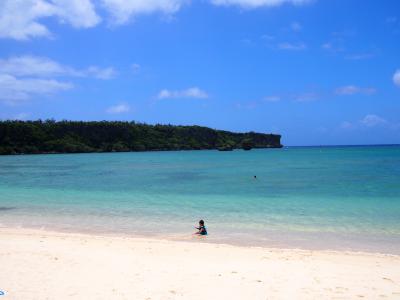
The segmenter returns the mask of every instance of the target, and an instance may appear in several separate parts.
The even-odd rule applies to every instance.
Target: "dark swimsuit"
[[[200,232],[198,233],[201,235],[207,235],[207,231],[205,227],[206,226],[201,226],[197,228]]]

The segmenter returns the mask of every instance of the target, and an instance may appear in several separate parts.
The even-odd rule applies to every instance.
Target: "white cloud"
[[[251,8],[264,7],[262,6],[268,7],[279,6],[284,4],[288,4],[299,5],[306,4],[312,2],[312,0],[210,0],[211,3],[215,5],[227,6],[231,6],[232,5],[241,7],[246,8]]]
[[[208,98],[208,94],[204,91],[200,89],[197,87],[193,87],[183,90],[177,90],[173,91],[165,89],[161,90],[156,98],[160,99],[179,98],[192,98],[203,99]]]
[[[238,109],[242,109],[249,110],[256,109],[260,104],[259,102],[255,101],[247,101],[249,102],[245,102],[241,103],[242,102],[235,103],[235,108]]]
[[[400,87],[400,70],[398,70],[394,73],[393,77],[393,81],[395,85]]]
[[[96,66],[92,66],[85,70],[81,72],[87,76],[91,76],[95,78],[100,79],[106,80],[111,79],[115,77],[117,73],[112,67],[104,68],[100,68]]]
[[[170,16],[179,11],[183,5],[190,3],[192,0],[0,0],[0,38],[10,38],[18,40],[26,40],[37,37],[50,37],[52,34],[47,26],[47,20],[50,18],[57,20],[60,24],[68,24],[75,28],[88,28],[93,27],[101,22],[101,17],[97,14],[95,5],[102,10],[107,12],[113,23],[118,25],[127,23],[138,15],[157,13],[161,13],[165,15]],[[286,4],[301,5],[315,1],[316,0],[208,0],[207,2],[217,6],[237,6],[245,8],[270,7]],[[294,22],[291,26],[292,30],[297,31],[301,30],[301,24]]]
[[[19,79],[11,75],[5,74],[0,74],[0,100],[7,102],[5,103],[13,104],[21,100],[25,100],[29,98],[34,95],[45,94],[51,94],[59,91],[63,91],[71,89],[74,86],[70,83],[66,82],[61,82],[56,80],[50,79],[34,79],[36,78]]]
[[[313,92],[308,92],[310,93],[305,93],[295,96],[295,102],[309,102],[313,101],[318,100],[319,96],[318,94]]]
[[[328,42],[325,43],[320,46],[324,49],[329,50],[333,48],[333,47],[332,43]]]
[[[68,66],[63,65],[46,57],[31,56],[25,55],[27,56],[16,56],[5,59],[0,59],[0,74],[9,74],[15,76],[28,76],[39,77],[60,76],[83,77],[92,77],[105,80],[113,78],[116,74],[116,72],[112,67],[102,68],[95,66],[88,67],[87,69],[78,70]]]
[[[263,101],[266,102],[278,102],[282,99],[281,98],[280,96],[272,95],[273,96],[268,96],[264,97]]]
[[[253,46],[254,44],[254,43],[251,39],[247,38],[244,38],[240,40],[241,43],[247,46]]]
[[[352,123],[347,121],[343,121],[340,126],[340,128],[345,129],[349,129],[353,128],[353,124]]]
[[[359,54],[353,54],[345,56],[345,59],[352,60],[363,60],[373,58],[375,55],[372,53],[361,53]]]
[[[291,30],[297,32],[301,31],[302,29],[302,25],[300,23],[296,22],[292,22],[290,26]]]
[[[335,93],[338,95],[350,95],[361,94],[370,95],[376,93],[376,89],[374,88],[369,87],[365,88],[352,85],[350,85],[346,86],[340,87],[335,90]]]
[[[338,53],[346,51],[343,45],[343,40],[337,38],[333,40],[332,41],[326,42],[321,45],[321,48],[331,53],[337,54]]]
[[[32,56],[17,56],[6,59],[0,59],[0,100],[14,105],[17,101],[29,99],[33,96],[51,94],[60,91],[68,90],[73,88],[73,83],[56,80],[53,77],[89,77],[101,79],[109,79],[115,76],[116,72],[113,68],[101,68],[94,66],[81,70],[66,66],[59,63],[48,58]]]
[[[5,37],[20,40],[24,40],[34,36],[49,36],[50,33],[46,27],[36,21],[38,19],[51,16],[53,15],[53,11],[52,7],[49,3],[42,1],[29,0],[25,1],[5,0],[0,3],[0,37]]]
[[[367,127],[375,127],[375,126],[387,124],[387,121],[384,119],[376,115],[372,114],[367,114],[360,122],[361,124]]]
[[[56,8],[56,15],[60,18],[61,22],[66,22],[70,24],[76,28],[88,28],[92,27],[96,25],[101,21],[100,17],[96,13],[94,7],[91,0],[51,0]]]
[[[44,57],[28,56],[15,56],[7,59],[0,59],[0,72],[14,75],[19,76],[48,76],[71,75],[79,75],[79,73],[75,71],[71,68],[64,66],[54,61]]]
[[[126,113],[130,111],[131,109],[129,105],[125,104],[120,104],[118,105],[112,106],[107,109],[106,112],[110,114],[115,114]]]
[[[398,124],[389,122],[385,119],[377,115],[373,114],[367,114],[365,117],[358,121],[352,122],[344,121],[340,124],[340,128],[344,130],[360,130],[368,128],[381,127],[383,127],[387,129],[392,129],[397,130],[398,128]]]
[[[270,95],[272,96],[267,96],[259,100],[257,100],[238,102],[234,103],[235,108],[238,109],[243,109],[250,110],[255,109],[262,106],[267,104],[268,103],[272,103],[281,101],[281,97],[277,95]]]
[[[135,63],[131,65],[131,66],[133,73],[137,74],[138,73],[140,72],[141,66],[140,64]]]
[[[108,10],[112,17],[114,23],[119,24],[123,24],[128,22],[137,15],[142,14],[149,14],[159,12],[164,14],[169,15],[176,13],[187,0],[102,0],[103,6]]]
[[[261,39],[265,40],[270,41],[275,39],[275,36],[267,34],[265,34],[261,36]]]
[[[2,0],[0,3],[0,37],[5,38],[12,38],[18,40],[26,40],[32,37],[47,37],[51,35],[50,31],[41,21],[46,18],[53,17],[57,18],[62,23],[67,23],[76,28],[86,28],[95,26],[100,22],[100,18],[96,13],[91,0]]]
[[[293,43],[286,42],[278,44],[278,48],[282,50],[293,50],[295,51],[304,50],[308,47],[302,42],[298,43]]]

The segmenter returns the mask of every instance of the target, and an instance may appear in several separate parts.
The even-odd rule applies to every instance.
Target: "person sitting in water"
[[[200,220],[199,223],[199,227],[195,227],[198,231],[194,234],[201,235],[207,235],[207,231],[203,220]]]

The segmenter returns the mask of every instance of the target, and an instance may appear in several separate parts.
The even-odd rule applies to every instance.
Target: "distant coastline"
[[[239,133],[213,129],[199,126],[151,125],[133,122],[109,121],[70,121],[38,120],[36,121],[0,121],[0,155],[31,154],[83,153],[104,152],[132,152],[155,151],[197,150],[216,149],[222,151],[229,151],[235,149],[249,150],[253,148],[281,148],[281,135],[251,132]]]
[[[336,145],[304,145],[284,146],[284,148],[338,148],[357,147],[400,147],[400,144],[352,144],[354,145],[348,144],[344,144],[342,145],[340,144]]]

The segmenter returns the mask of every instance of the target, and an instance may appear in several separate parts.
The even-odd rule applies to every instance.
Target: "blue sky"
[[[235,131],[253,131],[281,133],[284,145],[315,145],[400,143],[400,2],[367,0],[202,0],[2,0],[0,4],[0,119],[11,119],[132,120],[149,123],[194,124]]]

